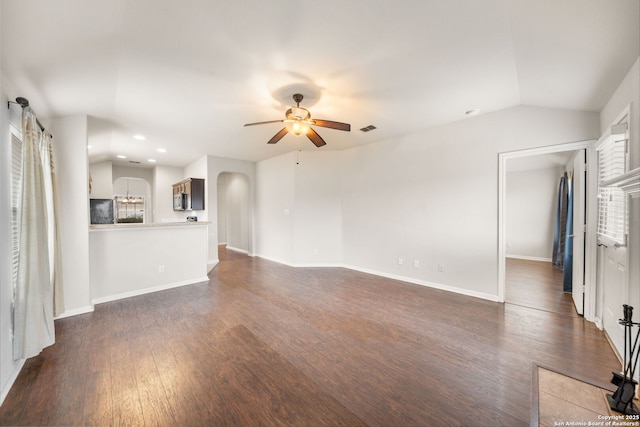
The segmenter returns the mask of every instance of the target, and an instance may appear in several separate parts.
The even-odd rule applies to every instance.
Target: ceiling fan
[[[298,106],[303,99],[303,95],[298,93],[293,95],[293,99],[296,103],[296,107],[292,107],[287,110],[285,114],[285,119],[244,124],[244,126],[251,126],[272,123],[282,122],[287,125],[273,136],[268,142],[268,144],[275,144],[289,132],[291,132],[298,136],[304,134],[318,147],[320,147],[327,144],[323,139],[311,126],[319,126],[344,131],[350,131],[350,124],[326,120],[316,119],[311,119],[310,112],[306,109]]]

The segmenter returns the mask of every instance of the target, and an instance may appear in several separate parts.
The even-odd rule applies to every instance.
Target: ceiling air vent
[[[132,164],[141,164],[141,162],[139,161],[134,161],[130,160],[129,163]]]
[[[376,127],[372,125],[370,125],[365,127],[364,127],[360,129],[362,132],[368,132],[373,130],[377,128]]]

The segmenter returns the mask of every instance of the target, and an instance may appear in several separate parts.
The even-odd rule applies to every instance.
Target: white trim
[[[497,296],[495,295],[474,291],[453,286],[430,282],[398,275],[386,273],[350,265],[343,264],[342,267],[348,269],[383,277],[404,282],[410,283],[459,294],[491,301],[498,302]]]
[[[242,249],[227,245],[226,248],[226,249],[245,254],[247,254],[249,253],[248,250]]]
[[[526,260],[533,261],[548,262],[552,262],[552,259],[550,258],[537,257],[518,255],[506,254],[505,257],[508,258]]]
[[[165,290],[209,281],[209,278],[205,276],[206,277],[171,283],[169,284],[156,286],[128,292],[92,299],[92,304],[99,304],[108,302],[132,297],[146,294]]]
[[[284,261],[279,259],[257,254],[255,254],[250,256],[258,257],[266,260],[274,262],[294,268],[312,268],[317,267],[340,268],[345,268],[345,265],[341,263],[292,263]]]
[[[89,313],[94,311],[94,305],[89,305],[91,306],[87,306],[69,310],[67,310],[58,316],[53,319],[56,320],[74,316]]]
[[[218,259],[214,259],[216,260],[211,260],[207,261],[207,270],[208,274],[210,272],[218,265],[219,261]]]
[[[256,257],[262,258],[266,260],[274,262],[292,267],[296,267],[296,265],[279,259],[263,255],[259,254],[255,254]]]
[[[10,390],[15,382],[25,363],[26,359],[21,359],[14,364],[14,368],[7,380],[2,386],[0,390],[0,406],[2,405]]]
[[[258,254],[257,256],[266,260],[289,266],[295,268],[311,268],[318,267],[343,268],[361,272],[404,282],[447,291],[463,295],[491,301],[498,302],[497,296],[480,292],[473,291],[453,286],[430,282],[412,278],[378,271],[346,264],[339,263],[297,264],[292,264]]]
[[[585,149],[586,153],[588,169],[587,174],[587,200],[594,201],[596,188],[594,179],[596,175],[594,168],[595,160],[595,140],[587,140],[549,146],[499,153],[498,158],[499,167],[498,198],[498,301],[503,303],[505,298],[506,242],[506,202],[507,160],[527,156]],[[586,208],[585,251],[585,299],[584,316],[586,320],[593,322],[595,318],[596,272],[596,243],[594,210],[598,207],[589,201]]]
[[[300,267],[301,268],[312,268],[316,267],[327,268],[346,268],[344,264],[338,263],[303,263],[301,264],[295,264],[296,268]]]

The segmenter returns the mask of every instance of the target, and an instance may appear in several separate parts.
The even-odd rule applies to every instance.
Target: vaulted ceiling
[[[481,114],[523,104],[599,112],[640,54],[640,2],[636,0],[341,0],[309,1],[120,0],[98,1],[74,0],[1,0],[1,65],[8,96],[26,96],[40,118],[84,114],[89,115],[90,159],[97,162],[121,154],[146,166],[150,157],[163,165],[183,166],[206,154],[256,161],[294,150],[340,150],[383,139],[390,139],[464,118],[467,110],[479,109]],[[265,144],[282,126],[278,123],[243,128],[243,123],[281,119],[297,91],[306,97],[300,105],[309,109],[313,117],[352,123],[352,132],[318,128],[328,145],[318,149],[305,138],[287,135],[276,145]],[[372,124],[378,129],[365,133],[358,129]],[[132,137],[137,134],[146,136],[143,142]]]

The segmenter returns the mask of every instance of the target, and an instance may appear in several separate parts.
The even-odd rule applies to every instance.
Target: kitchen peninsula
[[[208,222],[174,222],[143,224],[123,224],[91,225],[89,236],[91,296],[93,304],[97,304],[166,289],[207,281],[208,235]]]

